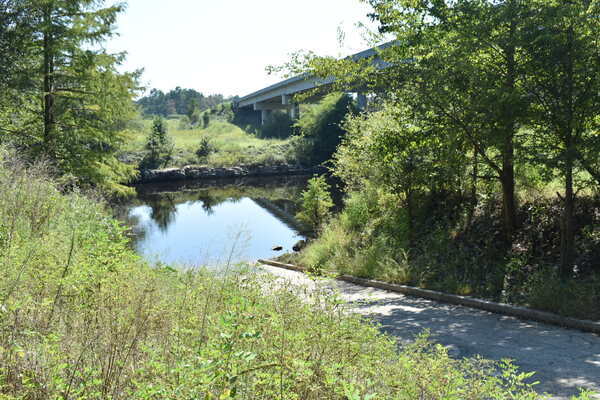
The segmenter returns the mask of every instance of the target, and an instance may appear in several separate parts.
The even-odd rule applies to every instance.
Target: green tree
[[[152,127],[147,139],[145,146],[147,152],[139,167],[145,169],[152,169],[164,167],[171,161],[174,146],[168,134],[166,123],[161,117],[155,117],[153,121]]]
[[[22,57],[27,55],[27,43],[30,38],[30,33],[28,27],[29,20],[23,0],[0,0],[0,53],[2,56],[0,59],[0,87],[5,91],[8,87],[11,80],[14,85],[14,74],[20,63]]]
[[[137,103],[140,107],[143,114],[148,115],[160,115],[164,117],[173,114],[187,115],[195,124],[193,116],[195,110],[203,111],[215,107],[220,104],[225,100],[223,95],[215,94],[206,96],[195,90],[178,87],[166,93],[156,89],[151,89],[149,94],[139,99]]]
[[[600,183],[600,142],[599,138],[600,92],[600,2],[588,0],[559,1],[555,0],[533,0],[523,48],[527,71],[524,86],[533,99],[533,116],[531,124],[534,134],[531,139],[533,147],[532,154],[536,155],[535,162],[541,163],[553,171],[557,171],[564,181],[564,193],[559,195],[564,205],[561,228],[561,257],[560,270],[563,278],[569,277],[572,272],[575,248],[575,236],[576,228],[574,214],[577,191],[590,183],[585,174],[595,180],[596,184]]]
[[[30,86],[30,76],[22,70],[31,63],[32,58],[31,47],[32,38],[31,25],[31,17],[26,6],[27,0],[0,0],[0,128],[0,143],[21,132],[20,126],[25,122],[15,116],[23,114],[23,110],[32,108],[31,99],[24,95],[23,89]]]
[[[196,156],[197,156],[199,161],[202,162],[206,162],[208,158],[208,157],[214,150],[214,146],[206,135],[205,135],[200,138],[199,144],[195,152]]]
[[[323,176],[311,178],[308,183],[308,187],[302,194],[302,205],[301,210],[297,216],[299,220],[312,228],[315,232],[319,230],[326,221],[327,218],[330,214],[330,210],[333,206],[333,202],[329,190],[329,186]]]
[[[124,139],[122,132],[126,122],[134,114],[132,99],[137,89],[137,73],[118,73],[117,68],[124,59],[124,54],[109,54],[98,45],[111,36],[117,15],[124,10],[122,5],[103,7],[103,1],[89,0],[27,0],[19,3],[21,9],[27,16],[19,30],[28,34],[28,41],[15,44],[21,47],[22,59],[11,72],[14,82],[9,86],[13,93],[25,100],[4,106],[12,110],[8,113],[0,113],[0,117],[10,114],[0,122],[10,132],[3,139],[13,142],[26,149],[35,157],[41,156],[52,160],[61,171],[79,177],[81,183],[97,185],[106,189],[123,192],[128,190],[117,183],[129,179],[134,173],[134,169],[118,162],[115,156]]]
[[[382,32],[395,34],[397,44],[382,51],[381,56],[391,67],[375,75],[373,85],[390,88],[397,102],[408,105],[412,114],[427,122],[458,133],[457,140],[466,142],[476,158],[475,163],[482,162],[500,184],[503,202],[503,217],[507,241],[511,243],[517,224],[515,190],[515,150],[519,145],[517,133],[520,124],[527,119],[528,94],[519,85],[521,77],[521,62],[519,50],[523,40],[521,33],[525,9],[519,0],[487,1],[475,0],[421,2],[405,0],[370,0],[370,4],[375,8],[374,18],[380,22]]]
[[[191,122],[195,124],[197,122],[195,121],[194,120],[194,114],[199,108],[199,101],[195,98],[191,98],[187,103],[186,107],[187,107],[185,115],[187,115]]]
[[[420,125],[418,120],[411,117],[407,109],[388,102],[381,110],[370,114],[363,114],[348,118],[344,126],[348,133],[334,157],[335,174],[341,178],[351,190],[364,190],[369,185],[375,185],[396,196],[400,202],[400,208],[406,211],[406,225],[408,244],[415,243],[415,215],[419,207],[418,200],[421,194],[451,192],[460,186],[460,179],[465,169],[465,154],[455,147],[455,142],[448,140],[448,132]]]

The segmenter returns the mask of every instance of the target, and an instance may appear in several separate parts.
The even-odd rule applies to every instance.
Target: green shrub
[[[210,141],[208,137],[204,136],[200,138],[200,142],[197,149],[195,153],[198,158],[201,162],[206,160],[209,155],[214,151],[214,148]]]
[[[208,112],[204,112],[202,115],[202,124],[203,128],[207,128],[209,126],[210,120],[210,115]]]
[[[298,164],[305,166],[310,166],[314,165],[314,159],[312,153],[314,146],[314,140],[301,136],[292,136],[289,140],[290,145],[289,154],[290,158],[296,160]]]
[[[558,275],[556,269],[550,268],[543,268],[531,275],[526,284],[525,302],[535,308],[577,318],[595,320],[600,319],[600,280],[598,276],[589,277],[584,281],[575,281],[563,282]]]
[[[317,104],[303,107],[299,120],[295,123],[295,127],[304,140],[298,144],[302,145],[298,149],[299,154],[298,158],[303,158],[307,160],[308,164],[315,165],[329,160],[340,143],[345,131],[342,127],[342,123],[348,114],[356,111],[351,97],[344,94],[334,93],[327,96]]]
[[[330,210],[334,205],[331,198],[329,186],[323,176],[314,177],[308,181],[308,187],[302,194],[302,199],[301,210],[297,216],[299,220],[307,225],[316,232],[323,225],[330,214]]]
[[[350,251],[352,242],[352,235],[337,224],[332,221],[332,223],[327,224],[320,233],[318,240],[310,241],[308,245],[300,254],[300,263],[313,271],[321,271],[325,270],[351,274],[348,261],[352,259]]]
[[[187,115],[183,115],[185,116],[180,117],[178,125],[178,129],[181,130],[186,130],[191,129],[192,125],[192,121],[190,119]]]
[[[174,146],[168,134],[166,122],[161,117],[155,117],[152,124],[151,130],[147,138],[145,146],[146,153],[140,164],[140,169],[153,169],[166,166],[171,161],[173,154]]]
[[[340,219],[343,226],[350,230],[356,231],[360,231],[371,222],[378,212],[378,196],[375,190],[371,189],[359,192],[356,191],[349,194],[344,203],[344,208],[340,215]]]

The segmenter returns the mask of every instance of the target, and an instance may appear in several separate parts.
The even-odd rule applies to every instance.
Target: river
[[[289,177],[247,178],[162,184],[149,184],[136,186],[137,197],[117,208],[117,215],[132,228],[133,244],[139,254],[152,263],[161,263],[186,267],[216,267],[264,258],[270,258],[291,250],[295,243],[305,238],[302,227],[294,218],[304,189],[309,178],[305,176],[287,176]],[[272,250],[280,246],[282,250]]]

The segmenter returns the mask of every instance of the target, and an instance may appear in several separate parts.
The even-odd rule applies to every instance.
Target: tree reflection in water
[[[147,199],[146,203],[152,210],[150,215],[153,220],[161,231],[162,232],[166,232],[169,226],[173,221],[177,212],[177,205],[173,194],[168,193],[161,196],[152,196]]]
[[[142,185],[136,187],[138,194],[128,205],[122,206],[118,214],[134,229],[134,246],[143,255],[150,253],[172,260],[177,256],[193,258],[193,252],[202,252],[210,256],[224,256],[223,249],[231,243],[231,235],[226,234],[227,229],[240,229],[241,225],[248,224],[248,229],[252,234],[249,251],[252,257],[270,257],[275,256],[271,249],[280,245],[286,246],[290,249],[303,235],[304,230],[294,218],[301,196],[309,177],[281,177],[277,178],[249,178],[234,180],[184,182],[176,184]],[[266,249],[265,254],[259,252]]]

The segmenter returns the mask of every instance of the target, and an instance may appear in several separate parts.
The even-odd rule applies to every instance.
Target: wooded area
[[[128,180],[134,173],[134,167],[119,163],[115,155],[125,138],[124,129],[133,116],[135,109],[132,99],[138,91],[138,72],[120,73],[117,68],[123,60],[124,54],[108,54],[100,44],[113,35],[113,28],[117,15],[123,11],[123,5],[100,8],[94,0],[71,1],[21,0],[1,0],[0,5],[1,26],[0,43],[3,56],[0,60],[1,79],[0,84],[0,142],[8,143],[20,149],[23,154],[31,159],[45,158],[52,161],[56,168],[64,174],[69,174],[82,185],[90,184],[122,192],[129,191],[119,183]]]
[[[196,90],[178,87],[166,93],[158,89],[152,89],[148,94],[135,102],[141,107],[141,112],[145,115],[159,115],[165,117],[176,114],[185,115],[193,122],[198,122],[199,118],[199,113],[208,109],[214,108],[225,101],[225,96],[218,94],[210,95],[206,96]]]
[[[378,54],[387,67],[381,70],[368,60],[360,62],[315,57],[304,64],[304,71],[323,77],[336,76],[336,87],[367,87],[371,93],[370,113],[346,119],[347,138],[334,156],[334,173],[343,179],[351,193],[344,214],[324,232],[323,248],[308,253],[307,262],[315,264],[355,265],[365,275],[392,274],[393,278],[455,291],[473,292],[507,300],[533,302],[532,289],[545,291],[548,300],[553,292],[562,299],[572,297],[564,286],[573,280],[586,285],[587,312],[594,314],[600,302],[600,236],[597,211],[600,180],[600,3],[596,1],[494,1],[474,0],[421,2],[398,0],[371,0],[372,16],[384,37],[396,41]],[[335,228],[341,242],[348,240],[346,253],[333,250]],[[397,270],[410,270],[402,275],[385,264],[400,265]],[[556,311],[558,304],[546,306]]]

